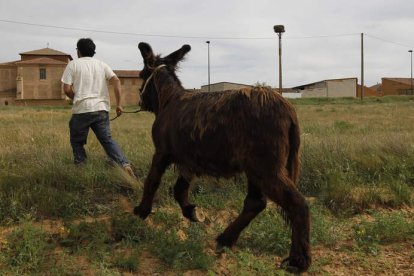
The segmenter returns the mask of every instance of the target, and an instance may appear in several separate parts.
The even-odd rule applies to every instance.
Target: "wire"
[[[413,47],[414,49],[414,47],[409,45],[396,42],[395,42],[388,40],[377,37],[372,35],[367,34],[363,34],[366,35],[368,37],[369,37],[385,42],[396,45],[406,48],[407,48],[407,47],[412,49]]]
[[[0,19],[0,22],[15,24],[33,26],[38,27],[60,29],[69,30],[90,32],[122,35],[137,36],[153,37],[174,38],[197,39],[203,39],[226,40],[274,40],[276,37],[218,37],[196,36],[169,35],[163,34],[147,34],[143,33],[123,32],[90,29],[69,27],[52,25],[32,23],[17,21],[12,20]],[[326,35],[321,35],[298,37],[283,37],[287,40],[310,39],[333,38],[337,37],[354,36],[361,35],[358,33],[352,33],[348,34]],[[406,44],[395,42],[377,37],[369,34],[365,34],[366,36],[385,42],[397,45],[403,47],[414,48],[414,47]]]
[[[39,27],[59,29],[80,31],[100,33],[113,34],[121,35],[140,36],[154,37],[175,38],[198,39],[204,39],[227,40],[274,40],[276,37],[218,37],[196,36],[186,36],[176,35],[154,34],[150,34],[127,32],[121,32],[102,30],[79,28],[61,26],[41,24],[10,20],[0,19],[0,22],[15,24],[33,26]],[[307,39],[324,38],[328,38],[346,36],[353,36],[359,34],[342,34],[338,35],[325,35],[317,36],[295,37],[286,37],[283,39]]]

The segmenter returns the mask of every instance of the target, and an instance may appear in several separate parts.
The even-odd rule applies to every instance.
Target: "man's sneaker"
[[[135,179],[136,179],[136,177],[133,170],[131,165],[129,164],[127,164],[123,166],[124,171],[128,173],[129,175]]]

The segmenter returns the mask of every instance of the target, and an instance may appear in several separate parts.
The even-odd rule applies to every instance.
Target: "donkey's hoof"
[[[299,268],[295,267],[296,266],[291,266],[289,263],[289,258],[287,258],[283,260],[280,265],[280,268],[290,273],[294,274],[298,274],[299,272]]]
[[[280,268],[285,270],[290,273],[297,274],[301,273],[305,271],[309,268],[310,264],[310,259],[299,257],[287,257],[281,262],[280,267]]]
[[[220,245],[222,244],[217,244],[216,246],[216,250],[214,250],[215,253],[220,255],[220,254],[224,253],[224,250],[225,252],[227,247],[225,246]]]
[[[218,243],[217,244],[215,249],[215,253],[219,255],[223,253],[227,250],[230,249],[226,246],[222,245]]]
[[[191,214],[191,215],[190,219],[195,222],[201,222],[201,223],[205,221],[206,217],[204,213],[201,209],[197,208],[194,208]]]
[[[194,205],[189,205],[183,208],[183,215],[190,220],[194,222],[204,222],[206,217],[202,211]]]
[[[145,209],[140,206],[136,206],[133,211],[134,214],[139,216],[142,219],[146,219],[151,212],[151,209]]]
[[[227,250],[231,250],[235,242],[236,241],[230,240],[222,233],[216,239],[216,253],[218,254],[222,253]]]

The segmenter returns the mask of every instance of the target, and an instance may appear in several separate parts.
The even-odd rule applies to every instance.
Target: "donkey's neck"
[[[185,90],[184,89],[179,80],[169,76],[166,80],[161,83],[160,84],[158,97],[158,101],[159,105],[158,112],[162,110],[169,104],[183,94]]]

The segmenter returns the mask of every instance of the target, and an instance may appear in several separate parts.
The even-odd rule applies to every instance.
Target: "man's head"
[[[77,44],[78,56],[83,57],[92,57],[94,56],[96,47],[92,39],[88,38],[82,38],[78,40]]]

